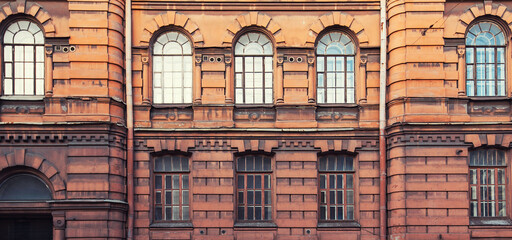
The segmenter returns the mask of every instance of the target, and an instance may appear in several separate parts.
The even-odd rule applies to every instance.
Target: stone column
[[[367,58],[368,58],[366,54],[363,55],[361,55],[360,60],[359,77],[359,81],[358,81],[360,85],[359,87],[356,83],[356,88],[360,90],[358,92],[359,94],[359,103],[366,103],[367,101]]]
[[[202,55],[200,54],[196,54],[195,59],[195,72],[193,82],[193,103],[197,104],[201,103],[201,88],[202,70],[201,72]]]
[[[232,74],[231,68],[232,60],[230,53],[228,56],[227,53],[224,57],[225,63],[225,93],[226,97],[225,102],[228,103],[233,103],[233,88],[234,84]]]
[[[283,90],[283,80],[284,82],[283,75],[283,65],[284,59],[283,55],[278,55],[277,60],[276,77],[275,79],[276,83],[275,85],[277,89],[276,90],[276,103],[284,103]]]
[[[141,59],[142,63],[142,74],[143,72],[142,79],[142,103],[148,105],[152,102],[151,101],[149,95],[149,91],[151,87],[149,83],[150,79],[149,72],[149,58],[147,55],[143,55]]]
[[[458,95],[461,96],[465,96],[466,94],[466,79],[465,60],[465,46],[463,45],[459,45],[458,47],[457,45],[458,63]]]
[[[308,103],[315,103],[316,101],[316,73],[314,68],[315,56],[313,55],[309,55],[307,56],[308,70]]]
[[[53,45],[49,44],[45,44],[45,74],[44,78],[45,96],[50,98],[53,94]]]

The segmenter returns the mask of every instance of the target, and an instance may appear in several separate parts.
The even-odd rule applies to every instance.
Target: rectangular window
[[[154,221],[185,221],[190,219],[189,200],[189,165],[188,158],[180,156],[175,156],[165,155],[167,156],[156,157],[154,160],[154,190],[153,194],[154,212]]]
[[[320,220],[354,220],[354,176],[353,157],[351,156],[337,155],[330,155],[319,158],[319,186],[320,194],[319,198],[320,202],[319,216]]]
[[[271,178],[272,180],[271,159],[268,157],[251,155],[238,158],[237,163],[237,220],[258,221],[272,220],[272,195]]]
[[[470,152],[469,157],[470,166],[469,170],[470,196],[470,216],[475,217],[506,217],[506,169],[505,152],[497,149],[481,149]]]

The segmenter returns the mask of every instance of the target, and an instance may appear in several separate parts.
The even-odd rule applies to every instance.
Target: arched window
[[[4,64],[3,79],[3,95],[44,95],[44,34],[40,27],[36,23],[26,20],[20,20],[12,23],[6,28],[3,37],[3,60]]]
[[[190,40],[184,34],[174,31],[161,34],[156,40],[153,45],[153,102],[157,104],[173,104],[192,103],[192,50]]]
[[[236,43],[235,48],[235,103],[240,104],[273,104],[273,46],[268,37],[261,33],[251,32],[241,36]]]
[[[0,184],[0,201],[16,201],[39,200],[52,200],[52,195],[51,191],[49,188],[42,180],[35,176],[30,174],[18,174],[12,176],[8,178]]]
[[[317,103],[355,103],[355,76],[354,72],[355,50],[355,45],[351,38],[346,34],[340,31],[331,31],[324,35],[318,42],[316,47],[317,59]]]
[[[505,85],[505,62],[506,56],[505,45],[506,47],[505,35],[501,28],[496,23],[489,21],[482,21],[472,25],[466,35],[466,87],[468,96],[506,96]]]

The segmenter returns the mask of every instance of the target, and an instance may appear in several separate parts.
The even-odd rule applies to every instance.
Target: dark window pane
[[[326,193],[325,191],[321,191],[320,196],[320,203],[326,203]]]
[[[163,158],[162,156],[163,162],[163,163],[165,171],[172,171],[172,167],[171,158],[170,156],[164,156]]]
[[[329,175],[329,188],[335,188],[336,176],[337,175],[331,175],[333,174]]]
[[[346,219],[349,220],[353,220],[354,218],[354,207],[352,205],[348,205],[350,206],[347,206],[347,215]]]
[[[270,189],[271,187],[271,180],[270,175],[264,175],[265,181],[264,180],[265,189]]]
[[[189,176],[187,175],[183,175],[182,178],[183,183],[182,181],[183,188],[182,186],[183,189],[188,189],[189,187]]]
[[[238,214],[238,220],[244,220],[244,209],[245,211],[244,207],[238,207],[237,216]]]
[[[159,190],[157,193],[156,191],[155,198],[155,203],[157,204],[161,204],[161,193]]]
[[[262,182],[261,175],[255,175],[255,189],[261,189],[261,184]]]
[[[336,191],[332,190],[330,191],[329,192],[329,199],[330,197],[329,202],[330,204],[334,204],[336,203],[335,200],[336,198],[335,197]]]
[[[260,156],[256,156],[255,159],[255,170],[257,171],[261,171],[263,168],[262,157]]]
[[[346,174],[346,188],[353,188],[353,175],[351,174]]]
[[[166,175],[165,178],[165,189],[172,189],[172,175]]]
[[[162,189],[162,176],[158,175],[156,176],[155,177],[155,189]]]
[[[341,171],[345,170],[344,167],[344,163],[345,161],[344,156],[338,156],[337,159],[336,170]]]
[[[189,207],[187,206],[183,206],[182,208],[183,220],[189,220],[190,216],[189,215]]]
[[[254,171],[254,157],[252,156],[247,156],[246,159],[246,170],[249,171]]]
[[[271,207],[266,206],[265,209],[265,220],[270,220],[272,215],[271,212]]]
[[[326,175],[322,175],[324,174],[320,175],[320,187],[321,189],[325,189],[326,187]]]
[[[188,158],[183,157],[181,158],[181,162],[182,170],[184,171],[188,171],[189,169]]]
[[[262,207],[259,206],[255,207],[255,220],[261,220],[262,218],[262,213],[261,208]]]
[[[253,177],[255,176],[251,175],[247,175],[247,189],[253,189],[254,184],[253,180],[254,182]]]
[[[246,204],[244,202],[244,192],[238,192],[238,203],[242,205]]]
[[[352,171],[354,170],[353,163],[353,157],[346,157],[345,159],[346,163],[345,164],[345,168],[344,170],[348,171]]]
[[[343,184],[343,176],[342,174],[338,174],[337,177],[337,186],[335,186],[339,189],[344,187]]]
[[[331,206],[330,209],[330,218],[328,219],[332,220],[335,220],[336,218],[336,210],[334,206]]]
[[[337,191],[337,204],[343,204],[343,190],[339,191]]]
[[[261,191],[257,190],[256,192],[255,190],[255,204],[257,205],[261,205],[261,200],[262,196]]]
[[[254,207],[248,207],[247,210],[247,219],[250,220],[254,220]]]
[[[165,204],[170,205],[172,204],[172,191],[166,191],[165,194]]]
[[[166,212],[165,216],[166,220],[172,220],[172,207],[166,207],[165,210],[166,208]]]
[[[155,171],[162,171],[164,170],[163,165],[162,159],[160,158],[155,158]]]
[[[187,190],[183,190],[182,193],[182,204],[184,205],[188,205],[189,203],[189,191]]]
[[[253,204],[254,204],[254,191],[247,191],[247,203],[248,205]]]
[[[321,159],[320,157],[320,168],[319,170],[323,171],[327,170],[327,159],[326,157],[322,157]]]
[[[173,179],[173,189],[179,189],[180,187],[179,180],[180,176],[178,175],[172,175]]]
[[[239,189],[243,189],[245,187],[244,180],[244,175],[239,175],[238,178],[238,187]]]
[[[343,206],[338,206],[337,219],[338,220],[343,220],[344,218],[344,213],[343,208],[344,210]]]
[[[172,159],[172,165],[173,163],[172,169],[175,171],[180,171],[181,169],[180,158],[175,156]]]
[[[271,170],[271,159],[267,157],[265,157],[264,160],[264,170],[269,171]]]
[[[238,171],[245,171],[245,158],[241,157],[242,158],[238,158],[237,163],[237,167]]]
[[[328,159],[328,170],[331,171],[335,170],[335,165],[336,157],[334,156],[329,156]]]
[[[155,206],[155,220],[162,220],[162,208],[161,206],[157,206],[156,208]]]
[[[325,220],[327,220],[326,211],[326,206],[321,206],[320,209],[320,219]]]
[[[267,206],[267,204],[271,204],[271,191],[269,190],[265,190],[265,200],[264,202]]]
[[[354,202],[354,197],[353,190],[347,190],[346,193],[346,203],[349,204],[353,204]]]

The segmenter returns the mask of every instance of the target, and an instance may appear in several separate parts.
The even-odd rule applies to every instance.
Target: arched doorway
[[[50,212],[46,201],[52,199],[52,192],[46,183],[41,179],[33,174],[23,173],[18,173],[3,179],[0,183],[0,202],[3,206],[0,210],[0,240],[16,240],[20,239],[27,240],[52,240],[53,230],[52,216]]]

